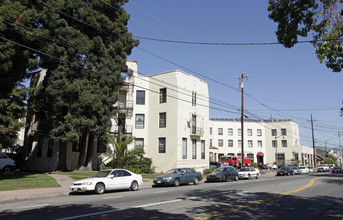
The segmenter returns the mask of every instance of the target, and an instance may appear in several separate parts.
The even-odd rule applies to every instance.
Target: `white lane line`
[[[165,202],[151,203],[139,206],[135,206],[134,208],[138,208],[147,207],[159,205],[171,203],[182,201],[185,199],[175,199],[177,200],[163,201]]]
[[[103,198],[104,200],[109,199],[113,199],[122,198],[124,196],[112,196],[114,197],[109,197]]]
[[[153,194],[165,193],[169,191],[155,191],[157,192],[153,192]]]
[[[60,220],[69,220],[79,218],[88,217],[92,216],[99,215],[121,211],[137,208],[147,207],[159,205],[171,203],[176,202],[182,201],[185,199],[176,199],[178,200],[173,200],[161,202],[155,203],[151,203],[143,205],[126,208],[123,208],[115,210],[111,210],[99,212],[91,213],[82,215],[74,216],[63,218],[57,219]]]
[[[51,204],[41,204],[39,205],[26,206],[20,207],[23,209],[29,208],[33,208],[40,207],[48,206]]]

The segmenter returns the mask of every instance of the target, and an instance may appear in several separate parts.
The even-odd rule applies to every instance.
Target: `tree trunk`
[[[88,145],[86,160],[85,161],[84,166],[83,168],[85,169],[92,170],[93,153],[94,143],[95,138],[93,134],[89,134]]]
[[[82,136],[80,146],[80,150],[78,162],[78,167],[76,168],[81,169],[82,169],[84,164],[85,164],[86,154],[87,151],[86,150],[88,145],[87,145],[88,134],[82,134]]]
[[[63,171],[68,171],[67,166],[67,142],[64,142],[60,141],[59,146],[59,157],[58,166],[58,170]]]

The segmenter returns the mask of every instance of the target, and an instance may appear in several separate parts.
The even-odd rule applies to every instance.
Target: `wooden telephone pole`
[[[240,80],[241,96],[241,166],[245,166],[244,161],[244,85],[243,87],[244,76],[247,80],[248,78],[246,75],[245,77],[243,72],[240,78],[239,76],[238,79]]]

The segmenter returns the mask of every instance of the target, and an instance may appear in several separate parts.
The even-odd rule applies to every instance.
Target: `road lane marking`
[[[67,218],[61,218],[57,220],[69,220],[79,218],[81,218],[93,216],[105,214],[112,213],[116,212],[121,211],[138,208],[140,208],[154,206],[171,203],[182,201],[185,199],[175,199],[177,200],[172,200],[161,202],[155,203],[151,203],[143,205],[135,206],[126,208],[122,208],[115,210],[110,210],[99,212],[91,213],[82,215],[66,217]]]
[[[241,210],[242,209],[257,205],[263,203],[288,195],[302,191],[312,186],[317,179],[321,178],[322,177],[317,177],[313,179],[306,185],[305,186],[295,190],[279,194],[280,195],[273,196],[265,199],[253,201],[249,202],[249,204],[243,205],[239,205],[237,208],[224,210],[223,212],[216,212],[212,213],[202,216],[193,219],[196,220],[206,220],[215,217],[223,215],[229,213]]]
[[[103,198],[104,200],[109,199],[113,199],[122,198],[124,196],[112,196],[114,197],[109,197]]]
[[[48,206],[51,204],[40,204],[38,205],[26,206],[20,207],[23,209],[32,208],[41,207]]]
[[[165,193],[169,191],[155,191],[157,192],[153,192],[153,194]]]

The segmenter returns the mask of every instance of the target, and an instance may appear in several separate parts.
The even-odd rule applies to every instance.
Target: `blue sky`
[[[139,47],[134,49],[128,59],[138,61],[138,73],[148,75],[176,69],[182,70],[206,81],[209,87],[210,100],[224,103],[229,107],[210,105],[225,111],[210,109],[210,118],[240,118],[239,112],[241,101],[238,78],[243,72],[248,76],[248,80],[244,83],[246,115],[251,119],[268,119],[272,117],[278,119],[291,119],[299,124],[302,145],[312,146],[311,124],[309,120],[313,114],[316,145],[321,146],[327,141],[327,146],[335,147],[339,144],[338,131],[343,132],[343,119],[340,115],[343,93],[343,73],[334,73],[317,59],[313,46],[307,43],[299,44],[289,50],[281,45],[247,46],[218,46],[179,44],[145,40],[141,39]],[[210,1],[200,0],[131,0],[124,7],[131,16],[128,27],[130,32],[135,36],[170,40],[200,42],[239,43],[277,43],[275,32],[277,25],[268,18],[267,0],[242,0],[238,1],[224,0],[214,0]]]

